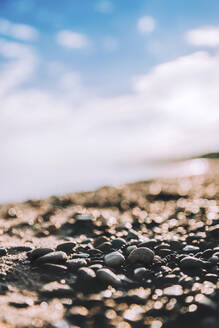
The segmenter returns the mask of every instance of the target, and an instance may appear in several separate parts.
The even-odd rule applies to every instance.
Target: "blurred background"
[[[208,0],[178,1],[172,0],[96,0],[0,0],[0,186],[0,202],[22,200],[75,191],[92,189],[103,185],[128,182],[162,175],[169,162],[184,159],[219,150],[219,0]],[[205,169],[205,162],[196,160],[194,165],[189,162],[194,172],[198,173]]]

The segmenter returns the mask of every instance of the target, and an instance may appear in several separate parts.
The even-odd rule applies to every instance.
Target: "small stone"
[[[75,218],[76,218],[77,221],[86,222],[92,221],[93,219],[94,218],[90,215],[77,214]]]
[[[74,253],[73,258],[89,258],[90,255],[87,253],[77,253],[79,254],[75,254]]]
[[[104,253],[100,250],[95,248],[93,248],[86,251],[88,252],[90,256],[100,256]]]
[[[96,276],[96,274],[94,270],[90,268],[86,267],[81,267],[78,271],[79,276],[82,280],[86,280],[86,281],[94,279]]]
[[[168,287],[163,290],[164,295],[171,296],[179,296],[183,294],[183,289],[181,285],[173,285],[170,287]]]
[[[101,250],[101,251],[106,253],[111,251],[112,250],[112,246],[111,243],[107,242],[105,242],[101,244],[96,247],[100,250]]]
[[[125,245],[126,245],[126,241],[122,238],[115,238],[117,239],[113,239],[112,242],[112,247],[115,249],[119,249]]]
[[[46,272],[47,273],[57,275],[62,275],[67,273],[67,268],[65,266],[57,264],[48,263],[44,263],[40,266],[40,270],[45,270]]]
[[[4,248],[0,248],[0,257],[6,255],[7,254],[7,250]]]
[[[215,283],[218,281],[218,277],[217,274],[207,273],[209,274],[206,274],[204,278],[205,278],[206,281],[209,281]]]
[[[28,259],[32,261],[38,258],[39,257],[40,257],[49,253],[53,252],[53,249],[49,248],[38,248],[36,249],[35,249],[27,253],[27,255]]]
[[[147,265],[151,264],[154,258],[154,252],[150,249],[145,247],[141,247],[136,249],[135,249],[129,254],[128,259],[132,264],[139,262],[144,264]]]
[[[32,248],[28,246],[16,246],[14,247],[10,247],[10,253],[11,251],[14,252],[27,252],[32,250]]]
[[[126,249],[126,252],[128,256],[133,250],[137,248],[137,246],[135,245],[130,245],[132,246],[128,246]]]
[[[218,225],[211,227],[208,232],[208,235],[211,237],[218,239],[219,237],[219,225]]]
[[[156,246],[157,244],[157,240],[155,239],[151,239],[143,241],[138,244],[138,247],[143,247],[152,248]]]
[[[200,248],[199,250],[199,247],[191,245],[189,245],[185,246],[182,250],[183,252],[188,253],[195,253],[199,252]]]
[[[96,274],[98,279],[105,283],[112,285],[113,287],[117,287],[121,285],[121,281],[119,277],[109,269],[105,268],[97,270]]]
[[[219,252],[217,257],[215,254],[211,257],[209,258],[209,262],[213,264],[217,264],[219,261]]]
[[[213,256],[215,256],[219,258],[219,251],[215,252]]]
[[[174,283],[178,282],[178,277],[174,274],[169,274],[164,277],[164,282],[167,283]]]
[[[168,249],[166,249],[162,248],[164,249],[159,249],[157,252],[157,254],[161,256],[162,257],[166,257],[168,255],[172,254],[172,250]]]
[[[104,266],[101,264],[93,264],[89,266],[89,267],[95,271],[96,271],[102,268]]]
[[[71,270],[74,270],[72,271],[79,269],[77,268],[83,267],[87,265],[87,261],[85,259],[81,258],[76,258],[78,259],[72,259],[66,262],[67,267]]]
[[[52,252],[37,258],[34,262],[35,264],[39,265],[45,263],[62,264],[66,262],[67,258],[66,254],[65,253],[61,251],[56,251],[58,252]]]
[[[208,249],[204,251],[203,252],[203,256],[206,258],[211,257],[213,255],[214,251],[212,249]]]
[[[95,239],[93,244],[95,248],[105,242],[108,242],[110,240],[108,238],[104,236],[101,236]]]
[[[63,251],[67,253],[71,253],[72,251],[76,245],[76,243],[72,242],[67,242],[59,244],[56,248],[57,251]]]
[[[139,238],[137,233],[133,230],[129,230],[128,234],[126,238],[128,239],[126,240],[137,239]]]
[[[204,263],[203,261],[194,257],[183,257],[185,258],[181,259],[180,263],[180,267],[183,269],[197,269],[203,267]]]
[[[143,267],[138,267],[140,268],[136,268],[134,271],[134,276],[136,279],[141,281],[142,280],[147,279],[150,275],[150,271]]]
[[[110,253],[105,256],[104,259],[106,265],[108,266],[117,267],[115,266],[120,266],[125,260],[124,256],[119,252],[117,251]]]

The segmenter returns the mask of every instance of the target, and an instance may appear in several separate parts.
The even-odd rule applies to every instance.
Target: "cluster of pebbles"
[[[172,180],[158,180],[150,182],[144,182],[113,188],[103,188],[95,192],[72,194],[60,198],[54,197],[41,201],[30,201],[20,204],[2,206],[0,210],[0,227],[3,231],[0,237],[0,300],[1,308],[0,321],[7,327],[37,327],[60,328],[78,327],[91,328],[128,328],[135,327],[167,328],[180,327],[217,328],[219,320],[219,217],[218,212],[219,178],[210,175]]]

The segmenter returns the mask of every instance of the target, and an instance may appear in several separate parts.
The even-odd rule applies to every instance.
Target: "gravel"
[[[29,201],[19,204],[1,205],[0,210],[0,224],[2,229],[0,255],[0,288],[1,302],[0,325],[10,327],[42,327],[63,328],[67,327],[124,328],[140,327],[157,328],[197,328],[218,328],[219,314],[219,240],[218,236],[219,222],[218,202],[219,198],[219,176],[206,175],[197,177],[141,182],[116,188],[105,187],[96,192],[72,194],[61,197],[53,197],[40,201]],[[20,213],[12,219],[8,219],[8,213]]]

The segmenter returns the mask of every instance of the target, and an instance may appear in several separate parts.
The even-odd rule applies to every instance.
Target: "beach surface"
[[[27,327],[70,328],[68,327],[101,328],[139,328],[143,327],[160,328],[186,327],[201,328],[218,328],[219,316],[219,185],[219,167],[218,160],[206,160],[209,166],[205,173],[201,172],[188,176],[171,177],[139,182],[113,187],[103,187],[95,191],[67,194],[63,196],[54,196],[41,200],[30,200],[21,203],[5,204],[0,205],[0,327]]]

